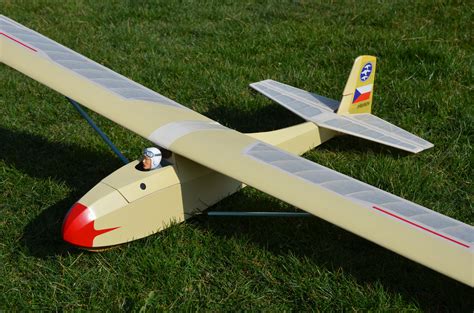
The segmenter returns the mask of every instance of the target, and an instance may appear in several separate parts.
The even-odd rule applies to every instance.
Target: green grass
[[[301,119],[247,88],[250,82],[271,78],[339,100],[354,57],[371,53],[379,58],[373,113],[433,142],[436,147],[415,156],[351,137],[338,138],[306,154],[307,158],[472,225],[474,221],[473,194],[473,156],[472,145],[474,118],[472,99],[472,8],[467,4],[437,1],[380,1],[333,3],[314,1],[206,1],[87,1],[0,1],[1,13],[223,124],[244,132],[271,130],[298,123]],[[70,206],[102,178],[119,167],[120,163],[62,96],[4,65],[0,67],[0,310],[137,310],[282,311],[368,311],[473,311],[474,303],[472,289],[316,218],[298,219],[195,218],[156,235],[98,255],[68,247],[60,238],[61,221]],[[293,208],[250,187],[217,204],[212,210],[284,210]],[[99,116],[91,115],[129,158],[137,158],[146,141]]]

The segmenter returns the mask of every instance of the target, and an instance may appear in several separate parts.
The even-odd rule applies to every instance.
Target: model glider
[[[376,57],[362,56],[356,59],[340,102],[317,95],[271,80],[250,84],[253,88],[305,119],[305,123],[276,131],[252,134],[243,134],[228,128],[167,98],[43,36],[4,16],[0,16],[0,60],[4,63],[162,147],[172,152],[161,169],[145,172],[136,169],[137,161],[129,163],[102,180],[70,208],[63,225],[63,238],[71,244],[90,249],[107,247],[144,237],[164,229],[173,221],[178,222],[200,212],[246,185],[252,186],[299,208],[468,285],[474,286],[474,227],[448,217],[297,156],[341,133],[349,134],[415,153],[434,146],[427,141],[370,114],[376,65]]]

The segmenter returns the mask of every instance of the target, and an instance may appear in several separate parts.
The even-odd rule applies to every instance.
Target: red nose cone
[[[102,234],[116,229],[118,227],[99,230],[94,229],[94,213],[87,207],[80,203],[76,203],[69,211],[64,221],[62,229],[63,239],[68,242],[74,245],[83,247],[92,248],[93,246],[93,241],[95,237]]]

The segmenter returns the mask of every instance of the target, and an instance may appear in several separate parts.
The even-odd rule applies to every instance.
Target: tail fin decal
[[[339,114],[371,113],[371,109],[376,66],[376,58],[372,56],[363,55],[365,56],[359,56],[355,61],[343,92],[343,97],[339,108],[337,112]]]

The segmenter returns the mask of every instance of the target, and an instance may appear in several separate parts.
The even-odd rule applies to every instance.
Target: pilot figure
[[[158,148],[154,147],[151,147],[144,149],[142,162],[141,160],[142,169],[146,171],[156,169],[162,166],[160,164],[162,158],[162,154],[160,150]]]

